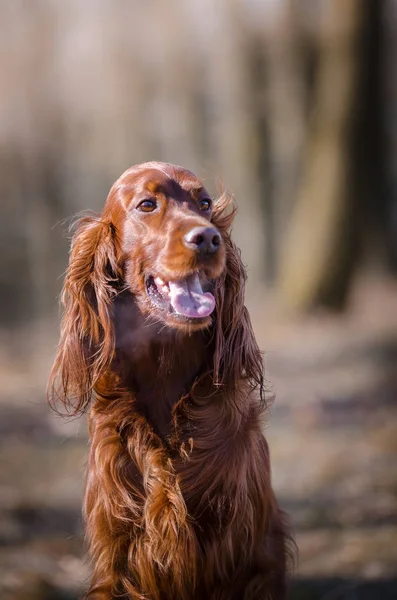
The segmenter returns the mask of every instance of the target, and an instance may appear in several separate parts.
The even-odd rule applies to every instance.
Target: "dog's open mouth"
[[[207,317],[212,313],[215,307],[215,298],[210,292],[204,291],[200,279],[199,274],[197,272],[182,279],[174,281],[165,281],[159,277],[149,276],[146,281],[146,287],[148,296],[153,303],[160,309],[176,315],[190,319],[199,319]]]

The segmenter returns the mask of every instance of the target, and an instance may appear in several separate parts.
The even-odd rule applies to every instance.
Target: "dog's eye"
[[[143,212],[151,212],[155,210],[157,206],[157,204],[155,200],[150,199],[146,199],[142,201],[141,201],[137,207],[137,210],[139,210]]]
[[[208,211],[211,207],[211,201],[208,199],[201,199],[199,203],[201,211]]]

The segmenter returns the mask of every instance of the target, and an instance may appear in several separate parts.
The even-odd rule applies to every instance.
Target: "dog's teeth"
[[[161,293],[165,295],[169,295],[169,287],[168,283],[163,280],[163,279],[159,277],[155,277],[154,280],[155,283],[158,289]]]

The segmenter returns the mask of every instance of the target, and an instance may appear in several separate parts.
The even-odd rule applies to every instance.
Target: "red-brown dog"
[[[86,598],[93,600],[124,598],[147,600],[279,600],[285,597],[285,529],[271,487],[268,448],[260,427],[264,410],[262,360],[244,303],[245,270],[228,232],[234,213],[226,210],[231,198],[224,196],[214,203],[200,181],[190,172],[174,165],[153,162],[131,167],[113,184],[102,216],[81,218],[75,233],[63,293],[64,315],[59,349],[51,377],[50,394],[52,401],[60,400],[73,415],[88,409],[91,444],[85,502],[87,532],[94,564],[93,579]]]

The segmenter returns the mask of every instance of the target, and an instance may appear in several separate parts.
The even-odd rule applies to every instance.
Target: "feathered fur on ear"
[[[90,216],[81,218],[76,225],[76,230],[72,242],[69,265],[67,270],[60,302],[64,309],[61,327],[61,335],[57,354],[49,380],[49,403],[54,407],[60,402],[65,406],[67,414],[74,415],[84,411],[89,403],[93,387],[108,366],[114,354],[114,334],[111,318],[111,310],[112,298],[116,291],[114,284],[117,277],[117,267],[114,236],[111,223]]]
[[[217,280],[215,289],[216,307],[214,370],[214,382],[229,389],[235,389],[236,385],[242,378],[246,380],[252,390],[259,388],[261,400],[263,400],[264,388],[263,362],[261,353],[254,335],[249,314],[244,302],[245,294],[246,271],[242,261],[240,251],[231,240],[230,233],[230,228],[236,212],[233,197],[227,194],[223,194],[215,205],[212,221],[221,233],[226,247],[226,268],[222,276]]]

